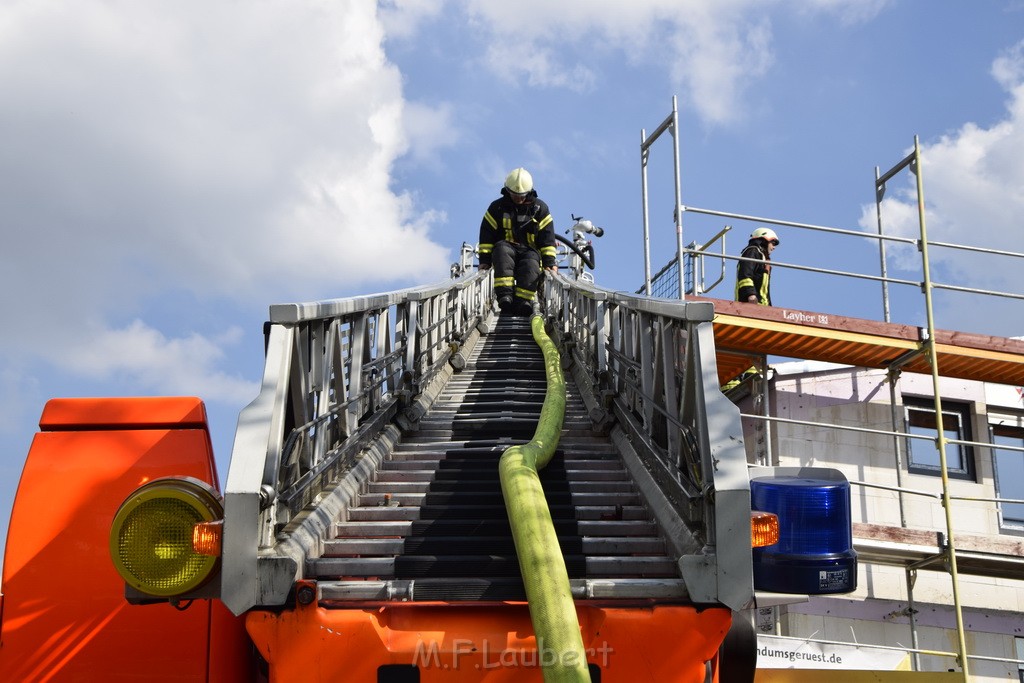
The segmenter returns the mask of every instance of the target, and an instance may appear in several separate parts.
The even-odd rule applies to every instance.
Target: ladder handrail
[[[349,298],[271,306],[267,332],[266,357],[260,394],[240,413],[225,490],[225,543],[221,598],[237,614],[257,604],[273,604],[282,599],[302,569],[300,558],[277,553],[278,537],[307,505],[316,500],[330,480],[352,463],[366,443],[382,432],[403,411],[408,411],[489,312],[492,286],[489,273],[478,274],[425,286]]]
[[[739,410],[719,390],[712,321],[714,310],[709,302],[657,299],[606,290],[592,284],[575,282],[559,275],[546,280],[545,299],[548,314],[566,346],[566,363],[571,359],[594,422],[612,424],[629,438],[618,445],[637,451],[634,478],[641,478],[653,513],[665,527],[675,529],[671,542],[691,599],[695,602],[718,603],[742,610],[753,598],[750,538],[750,510],[749,483]]]

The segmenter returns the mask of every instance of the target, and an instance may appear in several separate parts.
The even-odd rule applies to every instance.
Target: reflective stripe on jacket
[[[503,188],[501,197],[490,204],[481,222],[479,236],[479,261],[482,266],[491,265],[494,244],[503,240],[514,244],[525,245],[539,252],[541,256],[543,268],[554,266],[556,262],[556,241],[553,222],[548,206],[532,192],[532,203],[516,204],[507,195],[507,191]]]
[[[771,305],[770,286],[770,275],[771,267],[769,254],[758,244],[752,242],[743,251],[740,256],[746,259],[758,259],[758,261],[737,261],[737,276],[735,297],[737,301],[746,302],[751,295],[755,295],[761,305]]]

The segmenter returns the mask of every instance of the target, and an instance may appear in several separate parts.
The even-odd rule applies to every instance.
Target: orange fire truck
[[[363,297],[271,306],[261,392],[240,414],[225,484],[217,475],[203,404],[198,398],[52,399],[45,407],[25,465],[11,519],[3,575],[0,674],[9,681],[668,681],[752,681],[757,647],[747,615],[758,589],[815,593],[850,591],[857,578],[847,519],[827,517],[850,500],[843,478],[828,470],[748,470],[739,411],[720,391],[710,302],[658,300],[601,289],[582,277],[550,277],[532,316],[512,317],[495,313],[489,273],[457,274],[456,279],[429,286]],[[838,525],[813,547],[787,546],[793,528],[826,529]]]

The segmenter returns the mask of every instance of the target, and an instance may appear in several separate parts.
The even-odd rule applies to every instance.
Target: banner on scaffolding
[[[893,649],[847,644],[822,643],[811,640],[787,638],[761,634],[758,637],[758,656],[757,665],[759,669],[794,669],[877,670],[910,670],[909,656],[906,652]]]

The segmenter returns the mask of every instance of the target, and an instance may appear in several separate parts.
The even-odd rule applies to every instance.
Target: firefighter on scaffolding
[[[752,232],[747,246],[740,255],[747,260],[739,261],[737,265],[736,301],[755,303],[771,307],[770,282],[771,266],[770,259],[771,253],[780,242],[774,230],[764,227],[759,227]]]
[[[737,263],[736,291],[735,296],[737,301],[772,306],[770,290],[771,254],[779,243],[779,238],[772,229],[765,227],[758,227],[751,234],[747,245],[741,253],[742,260]],[[739,376],[721,387],[722,391],[728,393],[748,380],[761,376],[757,366],[752,366]]]
[[[500,197],[489,205],[481,223],[479,235],[479,266],[481,270],[494,269],[494,292],[500,309],[511,314],[524,315],[531,313],[542,274],[542,269],[557,273],[555,236],[552,216],[546,203],[539,199],[529,172],[522,167],[512,170],[507,176]]]

